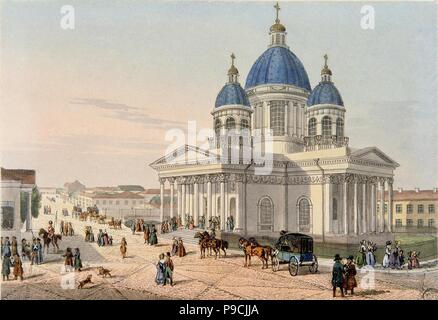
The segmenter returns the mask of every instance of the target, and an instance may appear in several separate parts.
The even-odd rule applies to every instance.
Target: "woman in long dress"
[[[180,239],[179,238],[178,245],[178,256],[180,257],[184,257],[186,255],[186,251],[182,240]]]
[[[81,257],[80,256],[80,252],[79,248],[77,248],[75,249],[74,260],[74,266],[75,270],[79,271],[80,272],[83,266],[82,265]]]
[[[17,253],[14,257],[14,267],[13,272],[14,276],[14,280],[17,280],[19,277],[22,282],[23,280],[23,271],[22,262],[18,254]]]
[[[64,263],[65,267],[73,267],[73,254],[71,250],[72,249],[68,247],[66,250],[65,254],[62,256],[66,258],[65,259]]]
[[[178,251],[178,240],[174,237],[173,236],[173,240],[171,252],[171,256],[173,256],[177,255]]]
[[[387,240],[385,250],[385,254],[383,259],[383,263],[382,264],[384,268],[390,267],[389,266],[389,264],[391,252],[391,246],[392,242]]]
[[[165,271],[166,269],[164,257],[165,257],[163,253],[159,255],[159,260],[156,266],[157,270],[155,281],[157,285],[161,285],[160,284],[164,285],[165,277]]]
[[[353,257],[352,255],[347,258],[347,262],[344,266],[344,270],[345,280],[344,284],[345,294],[347,294],[348,290],[350,290],[352,296],[354,293],[354,288],[357,287],[357,282],[355,277],[357,272],[353,261]]]
[[[149,243],[149,239],[150,231],[148,227],[146,226],[145,226],[143,231],[144,235],[143,238],[144,236],[144,244]]]
[[[126,256],[127,248],[127,243],[125,237],[123,237],[121,241],[120,250],[122,257],[123,258],[127,257]]]

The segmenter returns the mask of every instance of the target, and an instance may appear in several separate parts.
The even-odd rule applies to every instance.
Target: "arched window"
[[[244,119],[242,119],[241,122],[241,129],[247,129],[249,128],[249,124],[248,120]]]
[[[9,205],[2,205],[1,209],[2,219],[2,230],[9,230],[13,229],[14,225],[14,207]]]
[[[270,126],[273,132],[273,135],[276,136],[284,135],[285,129],[285,107],[283,102],[281,101],[271,101],[270,106]]]
[[[234,118],[228,118],[226,121],[226,129],[234,129],[236,124],[235,125],[235,121]]]
[[[268,197],[265,197],[261,198],[258,205],[259,213],[259,218],[258,229],[261,231],[273,231],[273,224],[274,208],[272,200]]]
[[[230,205],[229,203],[230,212],[230,216],[232,216],[235,222],[236,208],[236,197],[235,199],[234,197],[230,199]]]
[[[302,232],[310,232],[310,228],[311,222],[310,218],[311,208],[310,202],[308,198],[301,198],[298,203],[298,207],[299,215],[298,213],[299,221],[299,231]]]
[[[341,140],[344,136],[344,121],[340,118],[338,118],[336,122],[336,135],[338,140]]]
[[[327,116],[325,116],[322,120],[322,134],[323,138],[328,139],[330,136],[331,138],[331,133],[332,125],[331,118]]]
[[[221,131],[222,124],[220,120],[221,119],[217,119],[215,122],[215,131],[216,135],[219,135],[220,133],[220,129]]]
[[[311,137],[316,136],[317,132],[317,123],[315,118],[311,118],[309,121],[308,128],[308,135]]]
[[[333,220],[337,220],[338,218],[338,206],[337,199],[335,198],[333,198],[333,207],[332,218]]]

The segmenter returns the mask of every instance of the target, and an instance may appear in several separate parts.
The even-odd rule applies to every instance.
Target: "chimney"
[[[403,192],[403,188],[399,187],[398,190],[399,193],[402,193]]]
[[[418,193],[419,193],[420,189],[418,188],[414,188],[415,192]]]

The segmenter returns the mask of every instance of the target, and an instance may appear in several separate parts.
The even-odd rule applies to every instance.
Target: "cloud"
[[[70,101],[70,104],[79,105],[83,105],[111,112],[103,115],[103,116],[124,121],[142,124],[147,128],[160,128],[165,129],[178,128],[182,128],[186,126],[185,122],[176,121],[154,117],[147,113],[144,109],[127,105],[122,103],[109,102],[109,101],[102,99],[75,98]]]

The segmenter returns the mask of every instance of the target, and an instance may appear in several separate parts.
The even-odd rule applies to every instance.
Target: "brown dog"
[[[90,283],[91,284],[95,284],[91,281],[92,275],[88,275],[87,278],[79,282],[78,289],[82,289],[86,284]]]
[[[100,276],[106,277],[108,274],[111,278],[112,277],[111,273],[109,272],[111,271],[102,267],[99,267],[98,270],[99,271],[99,275],[102,275]]]

